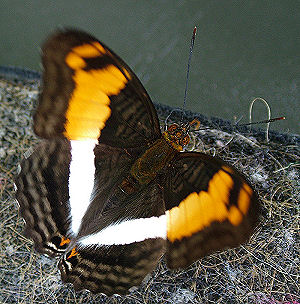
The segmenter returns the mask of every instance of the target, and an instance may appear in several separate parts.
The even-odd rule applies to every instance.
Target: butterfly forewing
[[[157,115],[153,105],[146,91],[136,76],[131,70],[121,59],[102,43],[90,35],[76,30],[57,31],[43,46],[43,84],[38,107],[34,119],[34,128],[37,135],[46,138],[58,136],[64,136],[70,139],[81,139],[90,138],[97,139],[101,135],[99,142],[106,143],[112,146],[127,147],[138,147],[152,142],[161,135]]]
[[[169,212],[169,221],[167,247],[167,263],[170,268],[186,267],[194,261],[215,251],[231,247],[235,247],[248,240],[257,222],[259,206],[256,194],[244,177],[231,166],[216,158],[200,153],[180,153],[172,163],[170,170],[166,176],[164,193],[166,208]]]

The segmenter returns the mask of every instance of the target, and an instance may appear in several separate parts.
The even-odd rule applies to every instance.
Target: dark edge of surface
[[[240,126],[234,125],[231,121],[220,118],[214,117],[208,117],[202,114],[196,113],[185,109],[184,113],[184,117],[189,120],[193,120],[195,118],[206,125],[210,126],[213,128],[217,128],[221,129],[226,132],[231,133],[235,131],[244,133],[248,131],[249,133],[260,141],[264,141],[266,137],[265,133],[266,133],[265,129],[259,129],[250,128],[246,126]],[[35,80],[40,81],[41,77],[41,73],[29,69],[11,66],[0,66],[0,76],[7,79],[17,79],[21,81],[30,81]],[[277,131],[269,130],[269,140],[275,143],[282,144],[300,145],[300,135],[294,134],[285,133],[281,133]],[[172,120],[177,121],[181,119],[181,110],[178,108],[174,108],[169,106],[153,102],[160,117],[165,118],[165,113],[169,113],[173,111]]]

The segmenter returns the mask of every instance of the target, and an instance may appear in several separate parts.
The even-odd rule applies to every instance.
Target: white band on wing
[[[69,188],[71,219],[71,229],[74,234],[78,233],[82,219],[90,203],[90,198],[93,190],[94,184],[95,165],[94,162],[94,148],[97,142],[96,140],[71,140],[71,157],[69,183]]]
[[[121,245],[133,243],[142,241],[146,239],[153,238],[161,238],[166,239],[167,229],[167,221],[165,214],[158,217],[142,218],[125,220],[119,223],[114,224],[107,227],[97,233],[90,235],[79,240],[79,243],[83,245],[108,245]]]

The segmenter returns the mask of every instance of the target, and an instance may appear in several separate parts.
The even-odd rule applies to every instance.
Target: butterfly
[[[171,124],[162,134],[155,108],[142,84],[126,63],[104,44],[85,32],[71,29],[56,31],[42,47],[43,81],[39,101],[33,120],[35,133],[43,139],[20,164],[20,171],[15,180],[17,201],[20,207],[20,212],[25,221],[25,234],[33,240],[36,251],[55,257],[60,257],[58,266],[61,273],[62,281],[72,283],[76,290],[87,289],[94,293],[117,294],[126,294],[131,287],[140,285],[147,274],[155,268],[164,253],[167,265],[171,270],[186,267],[198,259],[219,250],[235,247],[248,240],[256,225],[259,214],[259,201],[256,193],[245,177],[232,166],[217,158],[198,152],[182,152],[189,140],[188,124]]]

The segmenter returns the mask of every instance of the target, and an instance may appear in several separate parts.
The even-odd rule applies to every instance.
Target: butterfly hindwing
[[[135,240],[137,229],[144,229],[139,226],[132,231],[124,232],[122,228],[117,229],[118,236],[115,240],[114,235],[109,235],[110,244],[102,243],[100,235],[106,228],[127,221],[160,216],[165,213],[162,190],[158,186],[156,180],[145,186],[141,186],[131,194],[125,194],[116,181],[126,178],[126,161],[124,167],[120,167],[115,171],[110,169],[107,160],[97,175],[97,194],[85,214],[82,225],[77,237],[75,245],[70,247],[59,263],[62,280],[73,284],[77,290],[86,289],[96,293],[101,292],[111,296],[113,293],[126,294],[131,287],[140,285],[146,275],[154,269],[165,249],[165,240],[158,237],[147,238],[140,240]],[[101,182],[115,174],[114,183],[110,184],[110,189],[101,186]],[[99,158],[105,160],[110,149],[103,147],[99,147]],[[128,238],[133,239],[128,243],[124,240]],[[117,150],[112,157],[117,158]],[[74,247],[76,254],[71,253]],[[99,165],[102,161],[98,159]],[[115,160],[111,159],[113,165]],[[147,202],[145,205],[140,202]]]
[[[71,156],[70,151],[70,145],[68,141],[64,139],[58,139],[41,142],[35,149],[33,153],[22,161],[20,165],[21,170],[15,180],[16,190],[16,198],[20,206],[20,212],[26,222],[25,231],[27,236],[33,239],[36,250],[42,253],[46,253],[51,256],[61,254],[66,248],[69,241],[67,237],[69,228],[70,215],[68,202],[69,198],[68,186],[69,166]]]
[[[126,294],[131,287],[140,285],[145,277],[155,268],[164,251],[165,240],[160,239],[149,239],[142,241],[123,245],[79,247],[77,255],[69,257],[72,252],[68,252],[60,261],[59,266],[61,273],[62,280],[73,284],[76,290],[87,289],[95,293],[104,293],[109,296],[113,294]]]
[[[95,158],[95,177],[93,193],[88,207],[82,217],[81,223],[81,228],[78,232],[78,238],[94,233],[125,216],[130,217],[135,215],[128,213],[129,211],[122,214],[123,207],[126,210],[128,202],[137,203],[140,197],[139,194],[129,196],[120,189],[120,185],[127,175],[132,165],[140,150],[138,149],[130,150],[113,147],[103,144],[99,144],[94,148]],[[142,208],[140,209],[141,214],[146,211]],[[143,194],[147,196],[147,192]]]
[[[34,117],[34,128],[37,135],[44,138],[49,138],[62,135],[69,139],[98,138],[101,130],[101,142],[112,146],[125,147],[138,147],[154,141],[161,135],[157,115],[153,105],[146,91],[136,76],[124,62],[106,46],[91,35],[75,30],[62,30],[51,36],[42,48],[43,54],[42,58],[44,70],[42,91],[36,113]]]
[[[187,152],[179,154],[173,162],[165,181],[165,202],[169,215],[167,246],[167,263],[170,268],[176,268],[185,267],[194,261],[215,251],[231,247],[235,247],[248,240],[257,222],[259,205],[256,194],[244,177],[231,166],[216,158],[200,153]]]

